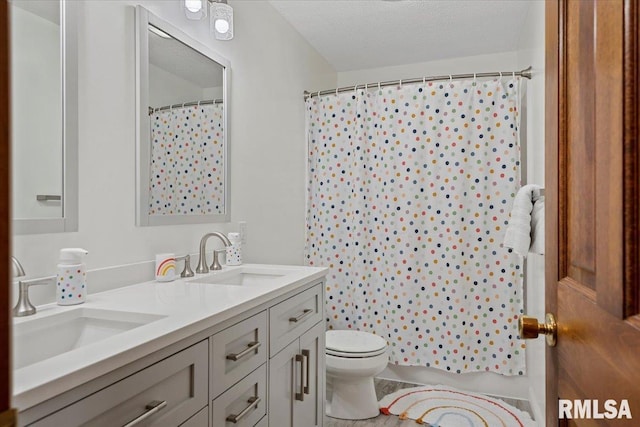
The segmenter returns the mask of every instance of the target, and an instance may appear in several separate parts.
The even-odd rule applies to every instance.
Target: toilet
[[[388,363],[387,346],[386,340],[376,335],[366,332],[350,330],[328,330],[326,334],[326,376],[327,392],[326,413],[329,417],[352,420],[366,419],[376,417],[379,413],[378,401],[375,392],[373,377],[385,369]]]

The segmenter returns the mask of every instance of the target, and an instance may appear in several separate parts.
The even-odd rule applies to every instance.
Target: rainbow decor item
[[[174,254],[167,253],[165,254],[160,254],[156,255],[155,272],[155,277],[156,281],[162,282],[166,282],[175,280],[176,276],[176,260]]]
[[[418,424],[436,427],[533,427],[537,426],[530,415],[499,399],[491,398],[485,395],[463,391],[447,386],[437,385],[439,386],[423,386],[399,390],[382,398],[379,403],[381,413],[387,415],[398,415],[401,420],[412,419]]]

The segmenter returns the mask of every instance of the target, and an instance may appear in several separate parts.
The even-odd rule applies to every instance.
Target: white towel
[[[530,252],[540,254],[544,254],[544,197],[540,194],[541,187],[534,184],[522,186],[516,195],[509,222],[505,235],[503,243],[504,247],[512,248],[514,252],[524,257]]]

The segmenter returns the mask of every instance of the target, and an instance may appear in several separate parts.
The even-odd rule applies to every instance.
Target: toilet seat
[[[327,349],[325,354],[337,357],[346,358],[363,358],[374,357],[385,353],[386,347],[382,349],[374,352],[365,352],[361,353],[355,352],[343,352]]]
[[[387,342],[383,338],[368,332],[348,330],[330,330],[326,332],[326,354],[337,357],[352,358],[359,358],[374,357],[384,353],[387,348]]]

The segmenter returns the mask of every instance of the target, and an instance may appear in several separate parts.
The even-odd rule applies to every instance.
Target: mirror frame
[[[71,0],[60,0],[61,55],[62,73],[61,91],[62,97],[62,152],[61,158],[63,163],[62,190],[62,216],[58,218],[27,219],[19,218],[12,219],[12,231],[14,235],[52,233],[78,231],[78,100],[78,2]]]
[[[230,221],[230,212],[229,131],[228,113],[229,109],[230,65],[229,61],[167,22],[152,13],[143,7],[138,5],[136,9],[136,161],[136,226],[152,226],[185,224],[218,223]],[[223,143],[224,147],[224,199],[225,211],[221,214],[197,215],[149,215],[149,179],[151,154],[150,133],[150,121],[148,112],[149,102],[149,69],[148,28],[150,24],[168,34],[178,41],[220,64],[223,68],[223,91],[224,107],[223,111],[224,135]]]

